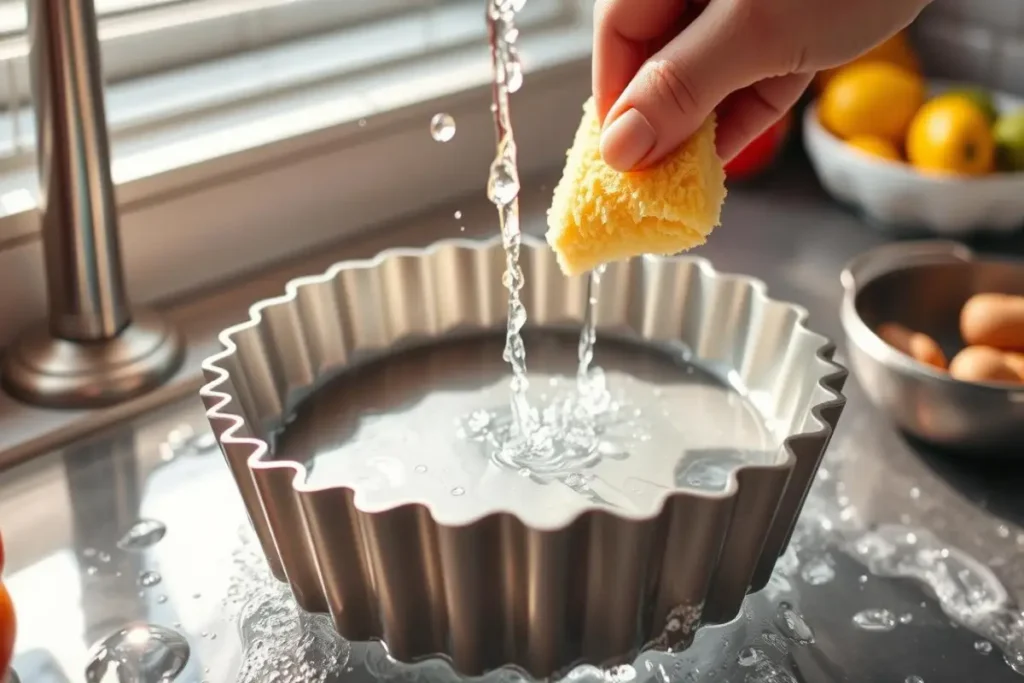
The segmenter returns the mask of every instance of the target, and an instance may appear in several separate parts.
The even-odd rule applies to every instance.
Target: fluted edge
[[[302,462],[270,460],[268,442],[260,437],[315,388],[347,366],[340,356],[379,354],[410,336],[411,318],[427,316],[415,338],[434,339],[467,327],[484,330],[504,324],[501,241],[443,240],[423,249],[390,249],[368,260],[340,262],[321,274],[289,281],[283,295],[253,304],[246,322],[226,329],[218,336],[225,349],[202,363],[207,383],[199,392],[274,574],[290,583],[301,605],[310,610],[331,612],[341,634],[351,638],[385,637],[400,660],[436,653],[450,656],[458,670],[471,674],[498,664],[515,663],[540,676],[580,659],[594,662],[641,646],[635,635],[585,625],[623,615],[621,605],[599,604],[611,578],[587,566],[623,562],[622,553],[592,539],[595,532],[642,546],[617,575],[636,579],[636,601],[625,614],[638,620],[640,637],[649,647],[685,647],[698,624],[734,618],[747,591],[763,587],[785,546],[846,400],[842,391],[848,371],[833,361],[834,344],[806,327],[806,309],[769,298],[764,282],[750,277],[717,273],[708,260],[693,256],[647,257],[610,266],[598,318],[600,328],[644,340],[673,341],[685,337],[698,362],[704,348],[732,348],[739,374],[759,366],[762,384],[778,406],[794,402],[783,462],[735,469],[724,492],[669,492],[652,515],[629,515],[606,509],[587,510],[555,528],[530,529],[510,511],[493,511],[455,526],[434,521],[429,505],[408,504],[369,514],[352,505],[354,491],[344,487],[309,487]],[[465,546],[482,538],[502,548],[515,543],[524,574],[551,561],[558,543],[586,543],[586,558],[559,580],[563,589],[584,586],[567,607],[587,615],[545,614],[548,629],[532,623],[524,633],[509,625],[496,637],[507,642],[494,648],[480,642],[479,609],[467,618],[467,607],[438,576],[472,574]],[[382,302],[402,308],[393,295],[388,302],[382,279],[402,266],[397,282],[418,278],[450,279],[453,260],[471,267],[479,293],[463,291],[462,314],[444,320],[439,302],[452,291],[422,286],[423,306],[405,306],[389,334],[378,331],[375,342],[362,348],[344,333],[338,297],[345,296],[344,279],[353,276],[356,287],[374,283]],[[526,239],[522,259],[528,282],[540,282],[525,303],[539,326],[573,323],[582,307],[583,290],[579,278],[563,279],[542,240]],[[436,557],[417,567],[399,557],[404,550],[388,547],[386,532],[417,530],[419,549]],[[322,328],[309,318],[316,307],[336,315],[339,329],[326,332],[339,345],[332,357]],[[424,611],[417,627],[430,623],[444,635],[412,637],[400,623],[416,616],[415,608]],[[486,621],[516,622],[513,600],[488,611]],[[406,566],[400,578],[390,576],[381,559],[386,550]],[[778,319],[769,359],[759,337],[770,320]],[[432,596],[403,595],[410,582]],[[557,587],[529,585],[531,595],[547,587],[556,596]],[[725,309],[737,309],[735,319],[715,315]],[[739,320],[746,336],[731,339]],[[686,301],[666,304],[682,291]],[[619,318],[603,311],[618,306]],[[686,320],[696,305],[700,316]],[[665,334],[676,323],[680,334]]]

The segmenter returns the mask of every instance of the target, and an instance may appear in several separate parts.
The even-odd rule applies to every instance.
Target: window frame
[[[494,154],[490,101],[490,60],[485,46],[475,39],[422,57],[275,90],[218,106],[183,111],[179,116],[142,118],[120,128],[112,101],[145,79],[108,86],[107,101],[112,123],[113,168],[129,294],[136,303],[151,304],[187,298],[263,267],[484,189],[486,168]],[[592,6],[588,0],[557,0],[572,9],[572,15],[521,33],[520,44],[526,77],[523,89],[512,97],[524,178],[560,167],[589,89]],[[18,297],[0,297],[0,349],[27,324],[45,315],[45,286],[35,194],[35,173],[30,153],[22,149],[23,163],[0,169],[0,292],[18,292]],[[458,128],[453,142],[441,144],[429,139],[429,118],[440,110],[453,114]]]

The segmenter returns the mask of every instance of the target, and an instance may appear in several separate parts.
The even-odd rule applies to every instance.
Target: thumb
[[[712,1],[691,24],[643,65],[609,111],[601,139],[601,155],[608,165],[620,171],[636,170],[656,163],[688,139],[726,96],[763,78],[764,60],[757,59],[757,32],[746,30],[749,23],[731,9],[744,3]]]

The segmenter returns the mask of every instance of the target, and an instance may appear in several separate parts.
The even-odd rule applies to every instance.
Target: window
[[[484,40],[484,0],[96,0],[104,75],[107,86],[107,117],[112,136],[212,109],[238,105],[255,98],[414,61]],[[33,0],[0,0],[0,170],[31,160],[34,142],[27,60],[26,3]],[[575,21],[578,0],[529,0],[519,22],[525,28]]]
[[[140,305],[189,296],[267,265],[468,195],[482,195],[494,148],[490,95],[491,64],[486,46],[485,0],[94,0],[99,18],[107,119],[129,296]],[[29,97],[25,3],[35,0],[0,0],[0,292],[19,292],[17,297],[0,297],[0,349],[23,327],[47,315],[41,237],[36,204],[35,133]],[[513,102],[523,178],[561,166],[589,88],[592,0],[528,0],[519,19],[519,44],[526,80]],[[456,138],[441,146],[428,135],[430,118],[443,110],[457,121]]]

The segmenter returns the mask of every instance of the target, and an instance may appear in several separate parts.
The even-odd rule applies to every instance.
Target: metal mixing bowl
[[[1024,295],[1024,261],[977,256],[963,244],[947,241],[895,242],[868,252],[849,262],[841,276],[845,292],[840,313],[852,369],[872,402],[907,433],[933,445],[973,454],[998,455],[1024,455],[1024,387],[962,382],[917,361],[888,345],[874,332],[881,323],[896,322],[933,336],[950,359],[963,345],[959,333],[959,309],[974,293],[999,292]]]

